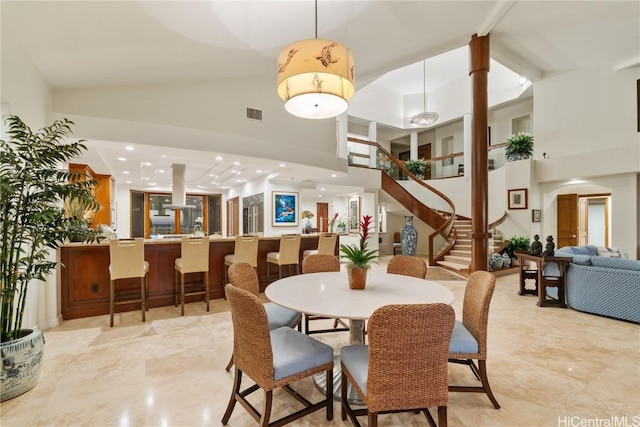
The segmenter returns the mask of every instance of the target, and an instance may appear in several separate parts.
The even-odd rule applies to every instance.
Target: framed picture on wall
[[[532,209],[532,222],[541,222],[541,210],[539,209]]]
[[[512,189],[508,190],[508,209],[527,209],[528,205],[527,196],[528,191],[525,187],[525,189]]]
[[[298,226],[299,207],[298,200],[298,192],[290,192],[272,191],[272,226]]]
[[[360,230],[359,226],[360,218],[360,196],[350,196],[348,199],[348,233],[358,233]]]

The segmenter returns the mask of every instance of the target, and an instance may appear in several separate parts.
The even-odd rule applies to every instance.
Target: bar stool
[[[269,281],[270,273],[270,264],[274,264],[278,265],[279,273],[279,278],[282,278],[282,265],[296,265],[296,274],[299,274],[299,255],[301,239],[301,234],[283,234],[280,239],[279,252],[271,252],[267,253],[266,262],[267,260],[267,281]]]
[[[178,295],[180,296],[181,310],[181,315],[184,316],[184,306],[185,296],[198,295],[203,295],[207,312],[209,312],[209,237],[183,237],[181,240],[181,257],[175,259],[175,305],[177,308],[178,302]],[[204,283],[194,286],[185,293],[185,274],[204,272]]]
[[[232,254],[225,255],[224,259],[225,271],[225,283],[228,283],[228,267],[235,263],[245,262],[251,265],[254,269],[257,268],[257,260],[259,237],[254,235],[255,236],[236,236],[235,241],[234,253]]]
[[[309,255],[315,254],[328,255],[335,255],[335,247],[337,238],[337,234],[333,233],[326,233],[320,235],[318,241],[318,246],[316,250],[305,250],[303,253],[303,259]]]
[[[149,263],[144,260],[144,242],[142,238],[134,239],[112,239],[109,241],[110,255],[110,263],[109,267],[110,281],[110,327],[114,327],[114,319],[115,305],[120,305],[134,303],[141,303],[142,321],[145,322],[145,313],[148,309],[148,279]],[[120,295],[116,294],[115,289],[116,281],[121,279],[134,278],[140,278],[140,293],[129,290],[123,291]]]

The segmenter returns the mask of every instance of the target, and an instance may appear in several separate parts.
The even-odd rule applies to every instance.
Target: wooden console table
[[[538,300],[537,305],[541,307],[550,306],[566,308],[565,298],[566,280],[565,272],[568,265],[572,262],[573,258],[564,256],[549,256],[541,257],[530,255],[524,252],[516,252],[515,254],[519,263],[519,288],[518,295],[538,295]],[[545,264],[555,263],[558,268],[558,275],[545,275]],[[558,290],[558,299],[555,300],[547,298],[547,287],[556,287]],[[525,281],[526,279],[535,280],[535,289],[525,289]],[[536,270],[529,269],[530,262],[536,262]]]

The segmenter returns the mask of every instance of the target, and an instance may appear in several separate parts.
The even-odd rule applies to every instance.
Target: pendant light
[[[354,79],[354,59],[348,48],[335,41],[317,38],[317,0],[315,0],[315,38],[297,41],[285,47],[278,56],[277,85],[277,93],[285,102],[285,107],[288,112],[301,118],[320,119],[338,116],[347,110],[349,100],[355,92]]]
[[[426,60],[423,60],[423,112],[412,116],[410,120],[412,124],[414,124],[418,126],[425,127],[435,123],[439,116],[439,114],[435,112],[427,112],[426,109]]]

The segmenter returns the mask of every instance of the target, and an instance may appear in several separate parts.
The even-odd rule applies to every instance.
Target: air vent
[[[255,120],[262,121],[262,110],[259,110],[251,108],[247,108],[246,111],[246,117],[249,119]]]

